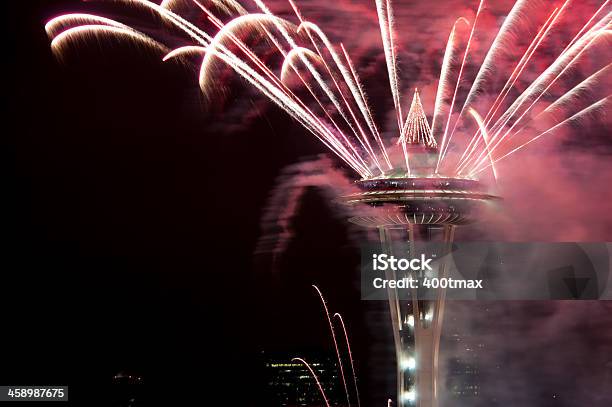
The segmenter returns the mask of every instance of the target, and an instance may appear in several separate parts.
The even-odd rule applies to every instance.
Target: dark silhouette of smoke
[[[344,171],[335,167],[333,161],[324,154],[313,159],[309,159],[286,167],[277,179],[276,185],[270,193],[261,221],[261,234],[255,249],[255,254],[271,254],[275,259],[284,252],[294,235],[292,223],[299,212],[302,197],[309,188],[314,188],[325,196],[331,205],[334,200],[355,190],[352,180],[346,176]],[[338,205],[333,205],[338,211],[342,211],[342,207]]]

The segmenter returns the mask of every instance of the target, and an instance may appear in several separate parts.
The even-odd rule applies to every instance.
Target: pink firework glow
[[[68,47],[81,42],[112,37],[132,41],[160,52],[163,60],[194,64],[199,70],[199,84],[203,93],[213,101],[227,75],[220,75],[226,69],[232,70],[303,126],[363,179],[385,176],[411,176],[412,145],[423,145],[433,150],[437,156],[427,175],[475,178],[487,171],[496,177],[495,164],[513,155],[543,137],[553,134],[565,126],[578,124],[606,112],[609,107],[610,55],[612,12],[609,0],[602,1],[580,19],[572,8],[582,6],[571,0],[561,1],[519,0],[514,3],[491,42],[484,47],[480,34],[489,30],[487,0],[478,1],[471,19],[459,16],[450,28],[433,103],[431,124],[426,117],[427,104],[422,104],[418,92],[402,87],[399,63],[401,51],[397,44],[402,32],[390,0],[377,0],[371,11],[380,28],[379,40],[386,64],[395,124],[384,131],[379,126],[360,77],[360,66],[355,64],[344,44],[334,44],[321,27],[301,12],[294,0],[288,0],[280,18],[264,0],[241,2],[234,0],[165,0],[160,4],[145,0],[116,0],[127,9],[145,10],[157,16],[160,25],[171,32],[170,40],[157,39],[132,25],[102,16],[82,13],[65,14],[52,19],[45,25],[53,51],[61,55]],[[404,98],[412,98],[411,109],[403,108]],[[500,64],[511,69],[509,76],[500,69]],[[530,37],[517,39],[527,33]]]

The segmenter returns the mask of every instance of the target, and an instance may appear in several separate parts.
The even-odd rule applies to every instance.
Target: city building
[[[340,406],[345,397],[338,371],[335,355],[331,355],[321,352],[299,352],[290,354],[277,353],[273,354],[264,353],[263,361],[266,393],[264,397],[269,407],[294,407],[321,406],[325,404],[315,379],[305,364],[294,358],[299,357],[306,361],[316,374],[331,406]]]

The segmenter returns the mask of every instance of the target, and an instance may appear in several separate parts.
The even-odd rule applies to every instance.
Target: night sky
[[[60,62],[51,52],[43,23],[63,11],[85,10],[89,5],[74,1],[11,2],[5,23],[9,29],[9,73],[4,76],[9,102],[2,140],[2,284],[0,290],[0,319],[4,324],[0,384],[68,384],[73,405],[110,405],[113,375],[125,370],[142,376],[146,384],[145,400],[185,405],[223,400],[229,405],[259,406],[261,351],[295,353],[331,349],[325,320],[310,284],[319,284],[334,311],[342,312],[350,328],[366,406],[383,405],[394,390],[391,360],[372,362],[381,350],[393,356],[384,305],[361,302],[358,289],[359,247],[355,233],[327,196],[314,186],[306,188],[292,225],[293,237],[280,258],[255,253],[262,231],[262,219],[279,176],[293,163],[319,159],[325,148],[277,109],[250,92],[231,89],[224,105],[206,109],[193,71],[177,64],[162,64],[156,54],[137,52],[131,46],[107,48],[102,44],[80,49]],[[482,405],[567,406],[608,406],[612,401],[612,306],[609,302],[515,303],[490,304],[460,303],[451,311],[449,329],[473,330],[487,346],[483,368],[491,370]],[[524,194],[537,194],[526,208],[521,195],[509,200],[509,210],[489,232],[474,226],[465,235],[498,239],[507,225],[512,240],[518,235],[541,240],[612,240],[612,219],[606,214],[585,228],[582,216],[609,208],[609,191],[610,144],[600,141],[609,128],[599,127],[591,134],[598,151],[588,168],[597,168],[586,187],[580,159],[591,154],[579,148],[570,163],[555,166],[559,173],[530,179]],[[559,221],[544,219],[554,188],[538,188],[540,181],[557,177],[565,182],[579,180],[569,188],[571,196],[598,186],[597,202],[580,204],[579,212],[558,208]],[[507,191],[514,191],[529,171],[510,167]],[[535,230],[526,222],[513,222],[528,210],[542,227]],[[238,122],[235,106],[250,110],[248,119]],[[370,71],[381,65],[363,50]],[[556,149],[573,145],[567,137]]]

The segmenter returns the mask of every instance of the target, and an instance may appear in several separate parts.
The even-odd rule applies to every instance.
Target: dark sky
[[[317,142],[275,108],[269,108],[229,134],[219,112],[206,112],[197,91],[193,72],[176,65],[159,63],[157,56],[136,54],[130,48],[90,47],[60,63],[50,51],[43,24],[61,11],[83,9],[87,6],[74,1],[12,2],[8,13],[10,75],[5,75],[9,106],[2,146],[3,221],[1,319],[5,322],[0,382],[7,384],[69,384],[74,405],[107,405],[111,376],[124,369],[141,374],[160,399],[187,403],[191,400],[234,399],[237,390],[246,400],[227,405],[258,405],[258,355],[262,350],[292,352],[330,347],[319,304],[309,284],[319,283],[335,311],[343,312],[353,332],[355,355],[365,372],[377,346],[390,345],[390,337],[376,333],[371,319],[386,315],[375,305],[365,305],[346,279],[356,280],[360,251],[349,238],[345,222],[335,214],[325,195],[309,188],[294,225],[295,237],[274,273],[268,257],[252,257],[260,234],[260,220],[269,194],[283,167],[325,151]],[[503,389],[504,379],[532,389],[521,402],[531,406],[607,406],[610,388],[610,325],[600,323],[611,308],[604,304],[582,304],[571,310],[554,304],[499,304],[495,311],[509,319],[509,326],[524,328],[530,341],[545,336],[555,343],[566,328],[572,330],[571,343],[552,348],[572,363],[556,364],[547,357],[536,359],[550,364],[545,381],[529,363],[514,363],[507,358],[528,358],[530,349],[540,355],[548,348],[542,343],[490,353],[491,359],[505,361],[509,369],[498,374],[495,389],[509,402],[520,400]],[[582,392],[588,403],[573,393],[552,405],[549,396],[574,384],[573,374],[565,368],[576,368],[584,375],[593,374],[592,392]],[[364,373],[364,396],[382,406],[392,384],[379,382],[380,375]],[[558,329],[539,330],[533,326],[548,315],[566,316]],[[506,326],[498,322],[482,332],[483,340],[495,343]],[[239,91],[226,102],[251,103]],[[173,386],[184,386],[182,396],[175,396]],[[581,314],[581,324],[572,325],[573,316]],[[481,326],[478,318],[465,325]]]

